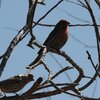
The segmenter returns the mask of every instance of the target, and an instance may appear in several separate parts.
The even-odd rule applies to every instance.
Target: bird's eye
[[[64,29],[67,27],[64,25],[62,26],[60,27]]]

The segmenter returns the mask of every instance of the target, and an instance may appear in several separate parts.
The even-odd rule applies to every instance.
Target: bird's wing
[[[20,81],[13,78],[5,80],[4,80],[0,82],[0,87],[2,87],[4,85],[9,84],[13,84],[21,82]]]
[[[58,32],[60,30],[58,28],[54,28],[49,35],[43,44],[44,45],[46,46],[48,43],[48,42],[52,41],[52,40]],[[38,54],[42,54],[41,53],[43,49],[41,48],[38,53]]]
[[[53,28],[55,29],[51,31],[51,32],[43,44],[44,45],[48,44],[48,42],[52,40],[58,32],[58,29],[57,28]]]

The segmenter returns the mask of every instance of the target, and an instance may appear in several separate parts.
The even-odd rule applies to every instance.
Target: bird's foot
[[[52,79],[53,74],[52,71],[50,71],[48,77],[48,81]]]

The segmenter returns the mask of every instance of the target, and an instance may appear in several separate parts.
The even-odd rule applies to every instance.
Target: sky
[[[69,38],[67,42],[63,48],[61,49],[64,51],[84,70],[85,75],[89,76],[93,76],[95,71],[94,70],[90,62],[87,58],[86,50],[87,50],[91,53],[94,63],[97,64],[97,56],[96,41],[94,29],[93,27],[69,27]],[[26,18],[28,10],[28,0],[2,0],[2,2],[0,10],[0,55],[2,55],[7,49],[7,48],[12,40],[17,34],[20,29],[24,26],[26,22]],[[34,46],[34,50],[26,46],[30,38],[30,35],[27,35],[24,40],[19,43],[15,48],[11,55],[10,59],[8,61],[4,71],[2,75],[1,80],[14,76],[18,74],[23,74],[27,72],[27,71],[25,67],[33,61],[36,57],[37,56],[37,52],[39,49],[38,47]],[[76,5],[68,2],[65,2],[69,0],[65,0],[57,7],[47,16],[41,21],[41,23],[56,24],[59,20],[63,19],[67,20],[72,24],[91,24],[92,22],[91,18],[87,10],[82,7]],[[38,4],[35,14],[34,20],[36,21],[42,17],[48,10],[56,4],[59,0],[45,0],[45,5],[40,5]],[[37,26],[33,29],[33,32],[39,42],[43,43],[51,31],[52,31],[53,27],[49,27]],[[100,97],[100,81],[98,77],[96,81],[92,85],[82,92],[83,95],[86,96]],[[45,60],[48,65],[54,74],[61,69],[50,55],[50,53],[49,52],[46,56]],[[48,75],[47,71],[41,66],[37,67],[32,73],[35,77],[35,79],[36,79],[41,76],[46,80]],[[71,97],[71,100],[79,100],[78,98],[67,95],[63,93],[59,95],[51,97],[52,100],[70,99]],[[100,11],[96,5],[92,0],[91,3],[95,16],[97,20],[98,24],[100,24]],[[55,58],[59,61],[63,67],[67,66],[71,65],[67,62],[61,57],[55,54],[53,54]],[[66,78],[65,74],[62,74],[54,81],[59,82],[71,82]],[[74,81],[78,74],[75,70],[71,70],[67,72],[69,75],[72,81]],[[80,86],[84,85],[89,79],[84,79],[80,82]],[[93,96],[94,87],[96,87],[96,89],[94,94]],[[90,47],[86,47],[86,45],[92,46],[92,48]],[[77,39],[81,41],[77,41],[74,39]],[[42,100],[46,100],[45,97],[44,99],[40,99]],[[71,0],[74,1],[78,1],[76,0]]]

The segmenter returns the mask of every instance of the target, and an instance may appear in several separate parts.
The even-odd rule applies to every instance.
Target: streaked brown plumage
[[[25,75],[18,75],[2,81],[0,81],[0,88],[2,92],[7,93],[13,93],[17,92],[23,88],[26,84],[33,80],[33,75],[32,74],[29,74]]]

